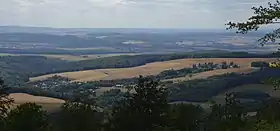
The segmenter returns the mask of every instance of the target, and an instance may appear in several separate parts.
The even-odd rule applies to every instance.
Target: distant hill
[[[22,26],[0,26],[0,33],[49,33],[53,34],[72,33],[173,33],[192,32],[226,32],[225,30],[221,29],[184,29],[164,28],[60,28],[42,27]]]

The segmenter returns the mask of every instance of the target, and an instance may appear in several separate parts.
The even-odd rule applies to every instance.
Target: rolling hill
[[[180,69],[185,68],[192,67],[193,64],[202,63],[208,62],[221,63],[225,61],[229,63],[229,62],[233,62],[239,65],[240,65],[240,69],[233,69],[223,70],[204,72],[205,73],[195,75],[194,77],[200,77],[205,76],[205,77],[209,76],[222,74],[230,72],[249,72],[254,69],[251,69],[250,66],[251,62],[256,61],[264,61],[269,62],[277,60],[273,58],[226,58],[228,59],[220,58],[191,58],[189,59],[183,59],[173,60],[161,62],[157,62],[151,63],[141,66],[125,68],[119,68],[115,69],[111,68],[107,69],[102,69],[90,70],[71,72],[57,73],[39,76],[37,77],[32,77],[31,76],[30,81],[34,81],[43,80],[56,75],[58,76],[67,77],[73,80],[74,81],[80,81],[84,82],[86,81],[109,80],[120,79],[131,78],[136,77],[140,75],[146,76],[159,74],[161,72],[165,70],[176,69]]]

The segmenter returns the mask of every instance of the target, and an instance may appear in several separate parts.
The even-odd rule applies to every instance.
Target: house
[[[115,87],[120,88],[124,87],[122,86],[124,85],[118,84],[116,85],[115,86]]]

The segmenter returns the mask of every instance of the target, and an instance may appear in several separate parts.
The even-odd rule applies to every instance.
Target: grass
[[[156,62],[147,64],[142,66],[127,68],[121,68],[103,69],[89,70],[72,72],[58,73],[51,74],[35,77],[30,78],[30,81],[34,81],[43,80],[56,75],[66,77],[67,77],[74,80],[72,81],[79,81],[83,82],[90,81],[104,80],[123,79],[128,78],[137,77],[140,75],[145,76],[152,75],[156,75],[165,70],[176,69],[188,68],[192,67],[193,64],[202,63],[208,62],[221,63],[224,61],[228,62],[228,63],[232,61],[237,64],[241,66],[241,69],[235,69],[221,70],[203,73],[201,74],[197,74],[194,78],[199,77],[197,78],[204,76],[211,76],[219,74],[221,74],[229,72],[244,72],[251,71],[250,66],[251,62],[256,61],[265,61],[270,62],[276,60],[272,58],[226,58],[228,59],[222,58],[193,58],[191,59],[181,59],[162,62]]]

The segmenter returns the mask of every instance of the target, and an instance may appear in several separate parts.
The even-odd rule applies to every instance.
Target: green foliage
[[[256,61],[258,62],[253,62],[251,63],[251,67],[261,67],[261,68],[265,67],[269,67],[269,63],[261,61]]]
[[[264,101],[262,105],[262,106],[257,113],[257,118],[260,120],[265,120],[269,123],[275,124],[274,123],[280,122],[280,104],[279,100],[270,99],[272,100]]]
[[[249,31],[255,31],[259,29],[260,27],[264,25],[275,24],[279,23],[280,13],[280,3],[278,0],[274,3],[269,2],[268,4],[268,7],[258,6],[260,7],[253,7],[252,10],[254,10],[254,15],[248,18],[249,19],[245,22],[239,22],[235,23],[231,22],[227,23],[228,27],[227,29],[236,29],[238,30],[237,33],[242,33],[244,34],[248,32]],[[263,45],[269,42],[276,42],[276,40],[280,38],[280,29],[277,29],[272,32],[267,34],[258,41]]]
[[[234,94],[227,94],[226,97],[226,104],[224,105],[216,104],[214,103],[211,108],[212,110],[208,117],[206,119],[206,124],[205,129],[209,131],[237,131],[245,127],[246,126],[247,118],[246,112],[244,112],[244,110],[239,101],[235,98]]]
[[[68,101],[61,107],[61,111],[57,112],[55,117],[58,121],[54,120],[50,122],[52,115],[46,114],[41,107],[33,103],[23,104],[12,110],[5,119],[8,125],[0,130],[9,131],[21,131],[22,129],[30,131],[49,131],[53,129],[57,129],[54,131],[139,131],[216,131],[276,131],[280,130],[279,122],[280,118],[279,107],[279,101],[265,101],[263,107],[258,112],[256,117],[251,117],[247,116],[247,111],[237,98],[235,93],[229,94],[226,95],[226,104],[219,104],[213,103],[210,112],[205,111],[201,107],[187,104],[176,104],[172,105],[168,104],[167,97],[169,93],[166,88],[162,87],[160,83],[149,78],[140,77],[137,85],[133,86],[135,93],[127,92],[122,94],[120,90],[114,90],[104,93],[103,97],[111,97],[115,95],[120,95],[112,100],[113,109],[109,108],[102,110],[95,105],[94,99],[89,99],[87,92],[78,95],[76,96],[82,98],[72,102]],[[110,114],[106,115],[105,116],[105,112]],[[50,128],[55,126],[55,128]]]
[[[263,83],[269,85],[271,85],[275,88],[273,89],[276,90],[280,89],[280,79],[279,78],[271,77],[269,78],[264,80]]]
[[[177,83],[167,85],[170,94],[168,98],[170,102],[182,101],[195,102],[205,102],[212,98],[212,97],[217,95],[225,91],[238,86],[249,84],[262,84],[262,81],[270,78],[273,77],[275,78],[280,77],[280,70],[278,69],[265,68],[262,70],[246,74],[231,73],[218,76],[209,77],[206,79],[198,79],[194,80],[184,81]]]
[[[169,79],[183,77],[196,73],[198,73],[208,71],[220,69],[235,68],[239,68],[239,67],[236,63],[235,65],[232,61],[230,64],[225,63],[227,62],[223,62],[220,64],[215,64],[211,62],[207,62],[209,63],[202,63],[194,64],[192,68],[185,68],[177,70],[172,69],[170,70],[163,71],[159,74],[155,76],[152,77],[154,77],[161,80],[165,79]]]
[[[62,110],[60,116],[60,120],[61,130],[66,131],[99,131],[101,128],[102,118],[103,120],[102,115],[99,114],[97,110],[97,107],[91,104],[87,104],[78,102],[67,102],[62,106]]]
[[[199,131],[201,127],[201,123],[204,116],[204,110],[199,106],[190,105],[186,104],[175,104],[177,105],[172,105],[170,111],[171,109],[169,116],[170,114],[170,118],[171,128],[172,126],[174,130],[175,129],[182,131]]]
[[[262,120],[260,121],[255,124],[254,125],[252,129],[249,131],[280,131],[280,127],[279,123],[275,124],[270,124],[266,122],[268,121]]]
[[[138,84],[134,88],[137,93],[131,94],[127,94],[125,99],[121,101],[113,108],[112,112],[112,116],[109,122],[109,130],[113,130],[132,131],[130,130],[139,131],[150,131],[156,128],[160,127],[164,127],[167,121],[168,106],[167,99],[167,92],[165,88],[161,87],[157,81],[149,80],[150,79],[140,77]]]
[[[5,129],[7,125],[6,124],[6,120],[8,112],[8,111],[10,107],[13,102],[13,99],[9,98],[7,92],[8,88],[9,87],[5,86],[4,82],[0,77],[0,130],[4,130]]]
[[[20,131],[24,130],[29,131],[49,131],[50,129],[50,127],[48,119],[46,112],[42,109],[42,107],[37,105],[33,103],[25,103],[27,104],[23,104],[12,110],[8,115],[8,131]]]
[[[0,118],[2,118],[6,116],[8,112],[8,110],[13,102],[13,99],[9,98],[8,95],[7,91],[9,88],[5,85],[3,80],[2,79],[1,77],[0,79]]]
[[[111,109],[116,103],[123,100],[124,98],[125,100],[125,93],[123,92],[119,89],[111,89],[111,90],[104,92],[101,96],[97,97],[97,105],[103,108],[107,109],[107,108]]]

